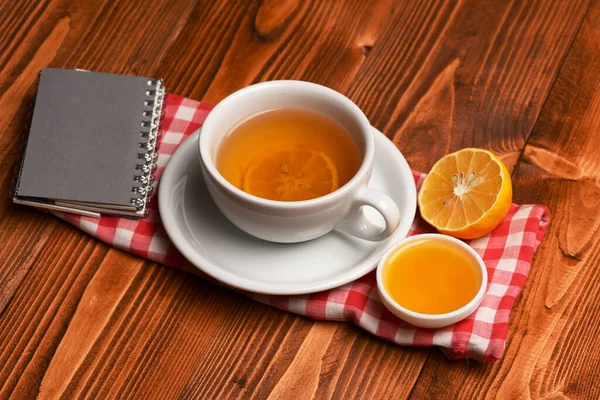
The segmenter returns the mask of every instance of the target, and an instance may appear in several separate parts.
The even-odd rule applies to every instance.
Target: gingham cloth
[[[384,307],[377,294],[375,272],[370,273],[353,282],[334,289],[308,295],[290,296],[270,296],[245,293],[249,297],[276,308],[319,320],[350,321],[376,336],[405,346],[440,346],[450,359],[470,358],[485,362],[494,362],[502,356],[506,343],[510,313],[517,297],[523,288],[531,266],[533,256],[543,237],[549,220],[549,213],[546,207],[538,205],[512,205],[508,214],[499,227],[484,237],[467,242],[483,257],[488,270],[488,287],[481,305],[473,314],[463,321],[442,329],[424,329],[416,328],[397,318]],[[54,212],[54,214],[108,244],[170,267],[187,270],[196,270],[198,274],[206,276],[188,264],[167,237],[160,220],[155,196],[151,202],[149,215],[141,221],[108,216],[97,219],[70,214]],[[163,135],[160,147],[156,176],[158,180],[170,157],[181,142],[201,126],[211,108],[206,104],[169,94],[163,124]],[[429,232],[433,229],[418,218],[410,230],[410,235]],[[418,172],[412,172],[418,188],[425,175]]]

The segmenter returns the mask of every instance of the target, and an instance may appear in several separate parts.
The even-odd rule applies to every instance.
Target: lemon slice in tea
[[[323,196],[330,193],[338,188],[338,173],[335,165],[327,154],[312,146],[300,145],[289,145],[279,147],[258,156],[248,165],[243,177],[243,190],[250,194],[267,199],[281,201],[298,201],[307,200]]]

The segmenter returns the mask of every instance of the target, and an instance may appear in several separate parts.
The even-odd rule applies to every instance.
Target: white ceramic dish
[[[481,257],[469,246],[460,240],[446,235],[438,234],[423,234],[407,238],[401,242],[389,249],[381,259],[377,268],[377,284],[380,297],[385,306],[394,314],[400,318],[416,326],[424,328],[439,328],[453,324],[467,317],[475,311],[481,303],[487,286],[488,279],[486,266]],[[464,306],[451,312],[442,314],[425,314],[412,311],[403,307],[394,301],[386,291],[383,282],[382,277],[385,261],[397,248],[413,242],[427,239],[443,241],[451,244],[471,257],[478,265],[481,279],[479,289],[472,300]]]
[[[281,244],[264,241],[248,235],[233,225],[217,208],[208,192],[201,173],[198,151],[198,131],[191,135],[176,151],[170,159],[161,178],[159,188],[159,211],[168,236],[179,250],[193,265],[214,278],[232,287],[258,293],[278,295],[304,294],[330,289],[350,282],[373,270],[388,248],[405,238],[413,222],[416,210],[416,189],[410,168],[399,150],[381,133],[373,128],[375,141],[375,163],[369,186],[389,195],[397,204],[401,212],[401,224],[389,238],[379,242],[370,242],[345,235],[335,231],[311,241],[293,244]],[[379,214],[365,210],[369,219],[382,218]]]

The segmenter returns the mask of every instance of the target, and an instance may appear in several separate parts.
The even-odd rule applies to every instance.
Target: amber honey
[[[382,273],[382,279],[385,290],[396,303],[409,310],[425,314],[442,314],[454,311],[468,304],[476,295],[481,285],[481,272],[478,263],[469,253],[457,246],[445,241],[430,239],[425,239],[418,241],[410,242],[403,246],[398,247],[386,260]]]
[[[299,108],[282,108],[262,112],[243,121],[231,130],[221,144],[217,155],[216,166],[223,177],[235,186],[250,194],[267,199],[281,201],[296,201],[309,200],[331,193],[345,184],[355,175],[359,168],[361,160],[357,146],[351,136],[342,125],[330,117],[315,111]]]

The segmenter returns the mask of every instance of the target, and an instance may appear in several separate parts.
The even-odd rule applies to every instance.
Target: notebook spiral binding
[[[143,119],[141,123],[142,130],[140,132],[139,152],[137,154],[138,162],[135,167],[136,171],[134,178],[136,185],[132,187],[132,193],[137,194],[131,199],[131,203],[139,211],[148,214],[148,205],[154,189],[154,174],[156,170],[156,163],[158,156],[158,149],[160,140],[162,133],[162,123],[165,111],[163,105],[166,99],[166,93],[162,80],[154,80],[150,79],[147,81],[148,87],[145,93],[147,98],[144,102],[145,109],[142,114]]]

